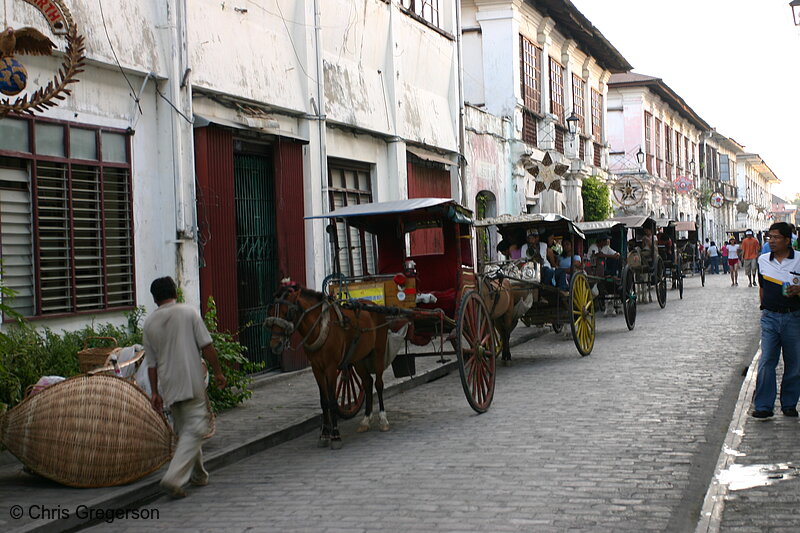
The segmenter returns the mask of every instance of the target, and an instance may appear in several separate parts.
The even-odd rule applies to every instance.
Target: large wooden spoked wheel
[[[594,300],[587,277],[583,272],[578,272],[572,275],[570,290],[571,314],[570,324],[574,342],[580,354],[585,357],[591,353],[595,338],[595,325]]]
[[[493,399],[496,373],[496,359],[498,352],[496,337],[488,310],[477,291],[467,291],[462,298],[457,317],[455,346],[462,386],[469,405],[479,414],[487,411]]]
[[[665,266],[662,258],[657,256],[655,266],[655,285],[657,300],[660,308],[664,308],[666,304],[667,294],[667,283],[665,275]]]
[[[622,274],[622,278],[621,295],[623,311],[626,323],[629,330],[633,330],[635,326],[637,307],[637,296],[634,275],[630,267],[626,265],[623,269]]]
[[[337,412],[339,417],[346,419],[351,419],[357,414],[363,405],[365,397],[365,390],[363,381],[356,371],[353,365],[349,365],[346,369],[340,370],[337,378],[336,387]]]

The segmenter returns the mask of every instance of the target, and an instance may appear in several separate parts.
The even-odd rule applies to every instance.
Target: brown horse
[[[276,294],[264,326],[272,330],[271,345],[272,352],[278,354],[288,347],[293,332],[297,331],[302,338],[301,343],[308,358],[319,389],[322,412],[322,428],[318,443],[320,447],[341,448],[342,444],[338,426],[337,397],[337,379],[340,370],[352,364],[364,385],[366,396],[366,410],[358,431],[365,431],[369,429],[372,412],[373,398],[372,394],[373,382],[371,371],[375,373],[374,385],[377,392],[379,405],[379,422],[381,431],[388,431],[389,425],[384,406],[383,393],[384,385],[382,375],[385,365],[385,352],[388,324],[383,316],[360,309],[345,309],[323,294],[293,284],[283,286]]]
[[[532,306],[535,295],[534,290],[526,287],[520,287],[520,284],[506,278],[501,270],[489,275],[483,276],[480,283],[480,294],[489,311],[494,326],[502,342],[502,354],[501,359],[505,365],[509,365],[511,360],[510,343],[510,336],[520,319]],[[533,273],[523,273],[515,271],[507,274],[522,279],[532,278]]]

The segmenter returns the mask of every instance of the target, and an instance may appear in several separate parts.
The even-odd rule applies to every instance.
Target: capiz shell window
[[[0,135],[0,254],[4,283],[16,294],[8,303],[15,310],[27,317],[54,316],[134,307],[133,229],[129,135],[124,131],[31,118],[7,118],[0,120],[0,132],[15,132],[16,138]]]

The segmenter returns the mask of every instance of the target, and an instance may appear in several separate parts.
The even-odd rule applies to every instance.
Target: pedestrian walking
[[[719,274],[719,268],[720,252],[714,241],[711,241],[709,246],[707,250],[707,254],[709,258],[710,264],[710,274]]]
[[[760,245],[754,236],[753,231],[748,229],[745,233],[745,237],[741,243],[742,263],[749,282],[748,287],[752,287],[756,285],[757,267],[757,261],[760,254]]]
[[[731,238],[728,245],[726,245],[729,269],[732,283],[731,286],[738,286],[738,275],[739,251],[740,247],[736,243],[735,238]]]
[[[177,303],[177,287],[171,277],[162,277],[153,281],[149,289],[158,307],[147,319],[143,327],[143,343],[147,354],[148,372],[152,393],[151,403],[154,409],[160,413],[165,407],[170,407],[178,440],[174,455],[160,485],[173,499],[186,496],[183,486],[188,482],[197,486],[208,485],[208,472],[204,469],[201,449],[203,438],[209,432],[210,420],[204,375],[200,354],[206,359],[213,369],[216,386],[222,389],[227,385],[211,337],[197,310],[187,304]]]
[[[727,243],[723,242],[720,251],[721,261],[723,268],[723,273],[728,274],[730,270],[728,262],[728,254]]]
[[[765,241],[763,245],[761,250],[761,254],[764,254],[772,252],[771,251],[769,244],[769,235],[764,235]]]
[[[782,351],[784,367],[780,393],[780,403],[782,412],[785,416],[798,417],[797,405],[800,394],[800,254],[791,248],[791,231],[788,223],[779,222],[770,225],[769,232],[770,253],[761,255],[758,260],[758,277],[761,307],[761,346],[762,352],[758,365],[757,379],[752,416],[758,418],[768,418],[772,416],[776,395],[776,368]]]

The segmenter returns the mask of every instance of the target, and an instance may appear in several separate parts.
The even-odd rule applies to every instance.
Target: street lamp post
[[[789,4],[792,10],[793,17],[793,21],[796,26],[800,26],[800,0],[792,0]]]
[[[705,226],[703,205],[702,198],[703,193],[701,187],[698,187],[698,207],[700,214],[700,228],[699,233],[700,237],[700,241],[704,244],[705,240]],[[688,164],[689,173],[694,181],[695,171],[696,164],[693,158]],[[700,185],[699,179],[697,184]]]

